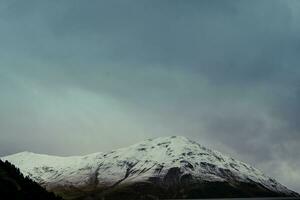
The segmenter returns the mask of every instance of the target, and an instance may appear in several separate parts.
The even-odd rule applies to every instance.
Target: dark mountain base
[[[276,193],[267,189],[262,186],[250,183],[239,183],[232,185],[226,182],[207,182],[183,184],[178,184],[167,187],[163,186],[157,183],[151,181],[147,182],[136,183],[129,185],[121,185],[111,188],[88,190],[92,188],[76,189],[62,192],[62,189],[59,194],[67,199],[86,200],[99,200],[97,199],[106,200],[120,200],[118,199],[127,200],[154,199],[188,199],[211,198],[217,198],[260,197],[288,197],[284,194]]]
[[[263,188],[258,187],[254,185],[247,183],[241,183],[237,186],[233,186],[223,182],[204,182],[200,184],[190,185],[186,185],[186,187],[164,188],[158,187],[150,183],[142,183],[120,188],[113,191],[106,192],[105,199],[112,200],[120,199],[121,198],[125,200],[140,199],[188,199],[211,198],[226,198],[249,197],[282,197],[286,195],[282,194],[278,194]]]
[[[16,167],[8,162],[4,162],[0,160],[0,199],[7,200],[61,200],[61,198],[53,194],[55,193],[48,192],[38,184],[30,179],[26,177],[24,177]]]
[[[199,179],[194,179],[191,175],[183,174],[181,173],[179,168],[175,167],[170,169],[164,177],[150,177],[147,182],[140,182],[132,184],[122,184],[122,180],[120,180],[119,184],[112,187],[104,187],[100,188],[95,185],[91,185],[85,188],[55,188],[54,190],[67,199],[86,200],[95,200],[99,199],[112,200],[129,200],[152,199],[188,199],[211,198],[234,198],[243,197],[247,198],[252,197],[288,197],[286,194],[274,192],[260,184],[249,180],[246,182],[237,182],[233,179],[229,182],[217,182],[199,181]],[[296,197],[299,194],[295,193]]]

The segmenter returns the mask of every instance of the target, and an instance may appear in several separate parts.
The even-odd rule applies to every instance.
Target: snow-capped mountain
[[[20,168],[21,172],[47,188],[48,190],[53,191],[67,198],[74,199],[83,199],[88,196],[95,199],[105,196],[110,197],[114,197],[122,194],[125,200],[125,194],[138,196],[146,193],[150,197],[178,198],[193,197],[224,197],[224,195],[229,197],[272,196],[297,196],[298,194],[288,189],[273,179],[265,175],[260,171],[243,162],[236,160],[217,151],[211,150],[182,136],[174,136],[170,137],[163,137],[155,139],[150,139],[125,148],[118,149],[107,153],[96,153],[84,156],[62,157],[23,152],[1,158],[7,160]]]

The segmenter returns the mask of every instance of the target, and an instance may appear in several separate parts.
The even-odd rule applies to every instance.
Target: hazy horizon
[[[300,0],[259,0],[245,1],[235,0],[217,1],[212,0],[194,1],[123,0],[109,1],[41,1],[36,0],[20,1],[0,1],[0,89],[1,93],[0,106],[0,156],[26,151],[56,155],[81,155],[124,147],[149,138],[164,136],[181,135],[255,166],[293,190],[300,192],[300,113],[300,25]]]

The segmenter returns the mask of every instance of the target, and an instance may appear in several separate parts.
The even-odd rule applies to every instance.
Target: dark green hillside
[[[18,168],[17,168],[13,165],[7,161],[4,162],[0,160],[0,199],[6,200],[61,200],[63,199],[57,196],[53,193],[48,192],[42,187],[38,184],[27,177],[24,177]]]

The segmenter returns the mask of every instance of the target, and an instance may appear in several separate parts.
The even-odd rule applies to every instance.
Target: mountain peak
[[[297,195],[273,179],[266,176],[260,171],[245,163],[234,159],[219,152],[207,148],[182,136],[169,136],[149,139],[127,147],[103,153],[96,153],[84,156],[61,157],[29,153],[17,154],[5,157],[4,158],[19,167],[22,173],[43,184],[49,189],[54,191],[59,190],[63,187],[80,189],[83,188],[94,188],[96,190],[134,185],[138,183],[152,183],[163,190],[166,187],[184,187],[181,179],[184,177],[186,184],[199,185],[200,189],[205,183],[215,188],[215,183],[228,187],[236,192],[241,187],[253,187],[262,194],[279,194],[287,196]],[[240,195],[244,191],[239,191]],[[63,191],[67,193],[70,191]],[[172,196],[165,196],[169,198]]]
[[[193,142],[187,138],[183,136],[166,136],[164,137],[160,137],[148,139],[141,142],[137,143],[131,146],[138,145],[147,145],[151,144],[153,145],[158,144],[162,144],[166,143],[167,144],[171,144],[175,146],[189,145],[187,144],[191,143],[195,143]]]
[[[165,136],[163,137],[151,138],[138,143],[137,144],[145,143],[149,143],[149,142],[153,143],[157,143],[166,142],[177,143],[177,141],[180,145],[180,143],[183,144],[191,142],[192,141],[187,138],[183,136]]]
[[[153,138],[153,140],[155,140],[160,141],[158,140],[165,141],[171,141],[169,140],[178,141],[178,140],[185,141],[189,141],[189,139],[187,137],[179,135],[175,135],[173,136],[168,136]]]

